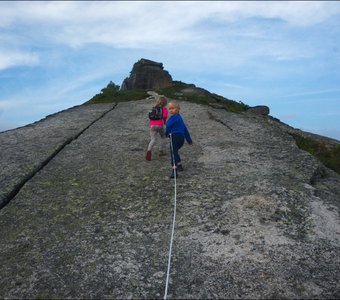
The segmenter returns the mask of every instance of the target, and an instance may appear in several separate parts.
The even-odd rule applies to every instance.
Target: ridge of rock
[[[285,128],[268,117],[244,113],[237,114],[193,103],[179,101],[182,115],[189,129],[194,142],[192,147],[184,146],[181,152],[184,169],[177,181],[177,219],[168,298],[194,299],[275,298],[303,299],[310,298],[334,299],[340,297],[340,176],[324,166],[310,154],[299,149]],[[7,140],[5,149],[1,142],[1,153],[13,153],[13,162],[23,148],[25,157],[41,156],[36,151],[40,136],[49,136],[57,124],[64,124],[59,136],[41,141],[39,146],[43,149],[57,143],[59,138],[83,120],[84,132],[65,146],[23,186],[13,199],[0,212],[0,298],[161,298],[163,294],[172,216],[173,184],[167,177],[171,168],[169,158],[154,155],[151,162],[145,161],[145,149],[149,140],[149,131],[146,114],[154,101],[150,99],[120,103],[113,109],[106,106],[83,106],[44,120],[39,136],[29,135],[20,148],[20,129],[0,134],[0,141]],[[8,166],[5,155],[1,155],[1,170],[18,169],[16,176],[20,178],[24,157]],[[95,122],[84,122],[93,113]],[[4,185],[11,181],[9,176],[5,176]]]

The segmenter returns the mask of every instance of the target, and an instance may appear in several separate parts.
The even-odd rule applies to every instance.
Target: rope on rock
[[[174,180],[174,209],[172,227],[171,237],[169,250],[168,263],[167,273],[166,282],[165,288],[164,299],[165,300],[167,299],[168,287],[170,274],[171,260],[172,249],[174,234],[175,225],[176,217],[176,213],[177,193],[177,185],[176,180],[177,178],[176,165],[174,157],[173,144],[172,140],[172,136],[170,133],[170,138],[171,152],[173,164]]]

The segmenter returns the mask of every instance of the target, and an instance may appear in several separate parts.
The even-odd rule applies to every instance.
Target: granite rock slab
[[[68,143],[77,137],[83,131],[115,106],[115,104],[100,104],[88,106],[77,106],[55,114],[51,115],[40,121],[17,129],[0,133],[0,166],[1,170],[0,181],[0,207],[4,206],[15,194],[29,178],[30,178]]]
[[[168,295],[170,299],[263,299],[267,298],[306,299],[332,299],[340,297],[340,231],[339,208],[340,178],[308,153],[299,149],[292,138],[285,130],[267,117],[233,113],[187,102],[180,102],[182,116],[191,134],[194,145],[185,144],[180,152],[184,169],[177,179],[177,210]],[[146,161],[145,152],[150,138],[147,116],[153,100],[141,100],[118,104],[66,145],[26,183],[0,212],[0,298],[73,298],[154,299],[163,298],[164,293],[174,202],[174,182],[169,176],[171,169],[169,152],[164,156],[159,156],[157,148],[152,150],[152,161]]]

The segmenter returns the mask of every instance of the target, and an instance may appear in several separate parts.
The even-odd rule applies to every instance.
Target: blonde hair
[[[175,101],[171,101],[169,104],[169,105],[172,104],[173,104],[179,111],[180,107],[179,103]]]
[[[167,100],[164,96],[160,96],[162,97],[159,97],[156,103],[157,106],[161,106],[163,107],[167,105]]]

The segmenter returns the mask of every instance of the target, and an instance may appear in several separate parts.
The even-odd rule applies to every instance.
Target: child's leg
[[[175,135],[173,134],[171,137],[170,149],[171,157],[171,163],[173,167],[172,174],[171,172],[170,178],[174,178],[178,176],[177,171],[177,167],[176,167],[179,161],[180,163],[180,157],[178,152],[181,147],[183,146],[184,142],[184,138],[183,136],[179,134]]]
[[[150,139],[151,139],[147,150],[150,151],[151,151],[156,141],[157,130],[156,130],[155,126],[151,126],[150,129]]]
[[[150,137],[151,139],[147,149],[146,156],[146,160],[151,161],[151,151],[156,141],[157,131],[155,127],[156,126],[151,126],[150,129]]]
[[[179,153],[179,149],[183,146],[184,142],[184,137],[180,134],[174,134],[171,136],[172,140],[172,145],[173,151],[172,153],[171,145],[170,143],[171,155],[171,163],[173,167],[174,163],[177,165],[177,163],[181,161]],[[173,161],[174,160],[176,161]]]

